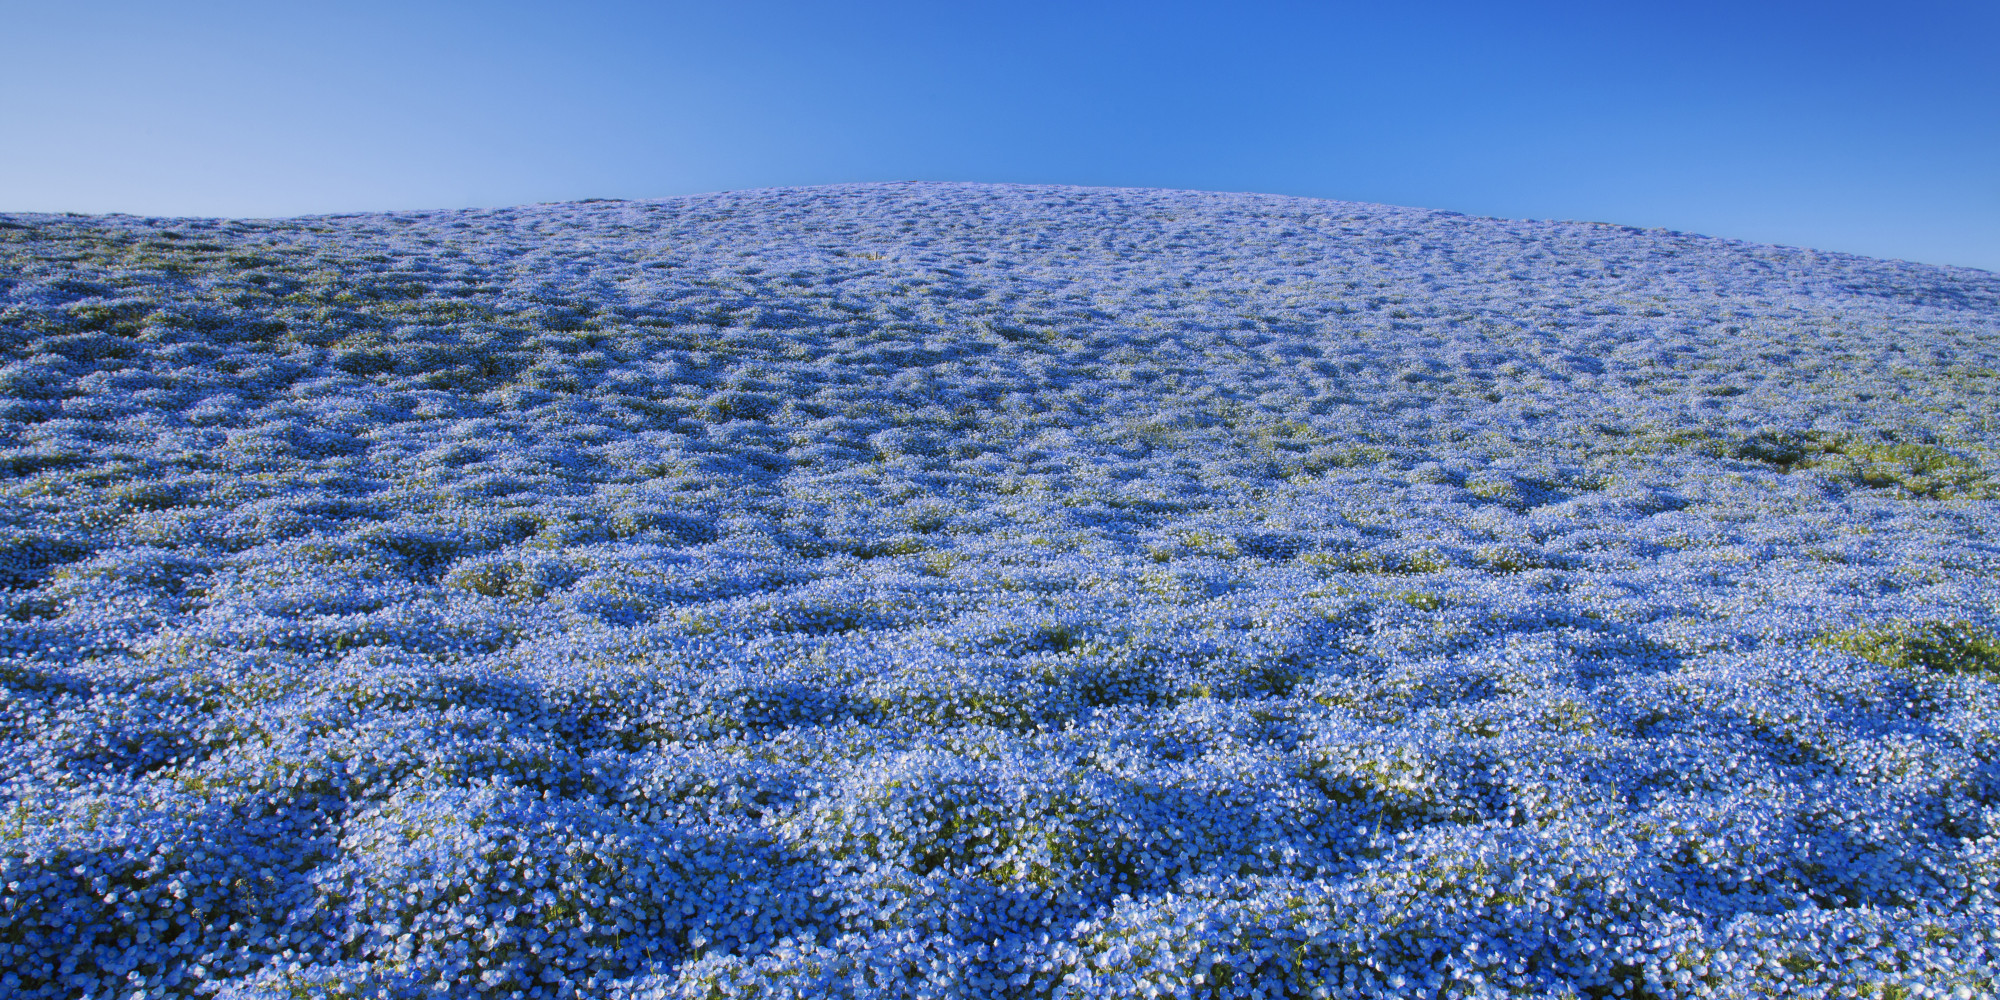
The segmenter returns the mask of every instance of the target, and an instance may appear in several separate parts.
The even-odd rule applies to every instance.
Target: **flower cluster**
[[[55,997],[1201,997],[1962,997],[2000,994],[2000,310],[2000,276],[1592,224],[1510,222],[1332,201],[1179,192],[910,184],[757,191],[670,200],[256,221],[0,216],[0,996]]]

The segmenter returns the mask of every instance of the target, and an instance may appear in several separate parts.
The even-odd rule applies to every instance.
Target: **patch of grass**
[[[1242,555],[1236,536],[1222,532],[1194,529],[1171,532],[1170,537],[1189,553],[1223,559],[1232,559]]]
[[[1508,506],[1518,508],[1526,506],[1526,502],[1519,488],[1519,484],[1511,477],[1487,473],[1468,477],[1464,488],[1475,497]]]
[[[1879,444],[1879,443],[1840,442],[1819,456],[1808,456],[1794,467],[1811,468],[1873,488],[1896,488],[1911,495],[1929,499],[1992,499],[2000,495],[1988,472],[1977,462],[1934,445],[1911,443]]]
[[[1300,464],[1305,471],[1312,473],[1323,472],[1330,469],[1344,469],[1378,465],[1392,457],[1387,449],[1366,445],[1356,445],[1344,447],[1325,446],[1312,449],[1302,458]]]
[[[439,580],[441,586],[486,596],[530,600],[541,598],[550,591],[572,582],[576,574],[573,570],[566,575],[550,571],[553,567],[529,564],[523,561],[494,558],[481,558],[455,566]]]
[[[1964,622],[1932,622],[1898,623],[1884,627],[1856,629],[1827,634],[1813,641],[1814,647],[1846,651],[1874,663],[1900,670],[1919,670],[1949,673],[1980,674],[2000,679],[2000,636]]]
[[[904,535],[868,542],[855,547],[852,551],[856,557],[864,560],[887,557],[910,555],[931,551],[935,547],[928,540]]]
[[[1499,544],[1491,544],[1478,547],[1472,554],[1474,563],[1491,572],[1506,574],[1551,566],[1552,562],[1545,556],[1518,546]]]
[[[2000,487],[1980,462],[1941,445],[1923,442],[1870,440],[1859,435],[1818,431],[1765,430],[1743,435],[1731,435],[1700,429],[1680,429],[1643,435],[1635,451],[1690,450],[1713,457],[1758,462],[1784,473],[1811,469],[1839,480],[1877,489],[1895,489],[1911,497],[1927,499],[1993,499],[2000,496]]]
[[[1325,572],[1378,573],[1392,572],[1393,568],[1377,550],[1365,548],[1340,550],[1319,550],[1305,552],[1296,557],[1298,562]]]
[[[966,558],[962,553],[943,551],[932,551],[924,553],[921,561],[926,571],[931,575],[942,577],[949,577],[953,568]]]
[[[1407,574],[1420,574],[1440,572],[1456,567],[1457,562],[1450,554],[1433,547],[1425,546],[1403,554],[1395,570]]]
[[[1411,591],[1396,595],[1396,599],[1409,606],[1424,611],[1435,611],[1443,606],[1444,600],[1440,595],[1434,593],[1419,591]]]

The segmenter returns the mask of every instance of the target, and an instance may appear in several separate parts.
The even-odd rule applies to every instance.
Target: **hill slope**
[[[327,985],[516,994],[1127,996],[1168,992],[1462,996],[1823,994],[1870,981],[1994,990],[2000,833],[1999,276],[1592,224],[1526,223],[1278,196],[898,183],[685,198],[253,222],[0,215],[0,680],[5,769],[0,947],[22,996],[64,996],[142,980],[171,995],[275,995]]]

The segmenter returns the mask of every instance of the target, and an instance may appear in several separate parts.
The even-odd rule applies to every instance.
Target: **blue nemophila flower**
[[[962,185],[861,185],[668,200],[265,221],[10,216],[0,247],[0,995],[30,997],[1547,997],[1983,997],[2000,986],[2000,572],[1994,430],[2000,285],[1991,275],[1588,224],[1504,222],[1366,205],[1242,195]]]

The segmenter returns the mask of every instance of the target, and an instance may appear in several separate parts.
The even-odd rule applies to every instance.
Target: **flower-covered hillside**
[[[1592,224],[1526,223],[1278,196],[916,183],[779,190],[676,199],[250,222],[0,215],[0,992],[18,996],[1511,997],[1992,996],[2000,987],[2000,438],[2000,276]]]

